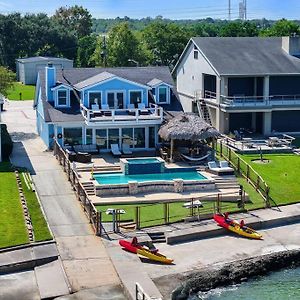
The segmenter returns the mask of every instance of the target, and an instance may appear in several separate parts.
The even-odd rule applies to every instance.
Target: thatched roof
[[[172,139],[175,140],[185,140],[196,141],[205,140],[205,139],[219,136],[220,134],[216,129],[207,123],[199,116],[193,113],[180,113],[173,118],[166,122],[159,130],[159,134],[162,139],[168,141]]]

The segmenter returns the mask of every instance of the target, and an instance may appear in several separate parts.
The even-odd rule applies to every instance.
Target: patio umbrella
[[[205,122],[202,118],[197,115],[193,113],[179,113],[174,117],[161,126],[158,133],[163,140],[167,141],[171,141],[171,152],[170,159],[172,161],[174,144],[174,140],[185,140],[189,141],[196,142],[210,138],[217,138],[220,134],[216,129],[209,124]]]

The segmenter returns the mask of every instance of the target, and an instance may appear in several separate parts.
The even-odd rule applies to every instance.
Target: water
[[[170,181],[175,179],[190,180],[197,180],[197,181],[206,179],[206,177],[196,171],[191,171],[187,172],[173,172],[163,173],[147,174],[129,175],[125,175],[121,173],[115,174],[105,174],[93,175],[96,181],[101,184],[126,184],[130,181],[144,182],[155,181],[153,182],[161,181],[165,181],[163,180]]]
[[[160,163],[160,161],[158,159],[154,158],[145,158],[141,159],[127,159],[128,164],[145,164]]]
[[[295,269],[290,269],[272,273],[270,275],[257,278],[241,284],[224,288],[220,288],[212,290],[206,293],[201,293],[197,296],[190,298],[190,300],[197,300],[201,299],[210,300],[237,300],[235,299],[244,300],[283,300],[287,299],[296,300],[300,300],[300,268]]]

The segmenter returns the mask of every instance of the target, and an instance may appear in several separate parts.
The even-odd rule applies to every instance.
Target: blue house
[[[44,70],[39,72],[37,82],[35,104],[37,119],[37,131],[49,149],[53,146],[54,137],[62,146],[79,144],[86,145],[97,145],[100,151],[110,151],[110,144],[118,144],[120,149],[125,142],[134,150],[146,150],[154,149],[158,142],[158,129],[163,121],[164,113],[181,110],[181,106],[178,100],[172,77],[167,67],[137,67],[115,68],[95,68],[57,69],[50,63]]]

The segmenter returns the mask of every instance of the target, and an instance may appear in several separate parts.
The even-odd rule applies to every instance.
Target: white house
[[[272,131],[293,133],[300,132],[300,37],[231,37],[215,38],[195,37],[190,40],[173,71],[177,79],[177,90],[184,110],[198,112],[203,118],[212,123],[220,132],[225,133],[233,132],[242,128],[268,136]]]

